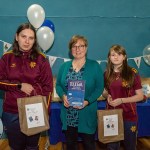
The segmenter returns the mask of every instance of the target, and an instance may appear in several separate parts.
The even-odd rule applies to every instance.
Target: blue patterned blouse
[[[78,109],[72,108],[74,107],[69,107],[67,110],[67,119],[66,117],[67,122],[67,126],[77,127],[78,125],[78,119],[79,121],[78,116]],[[84,66],[77,72],[75,72],[72,66],[71,66],[66,77],[66,81],[65,86],[68,90],[68,82],[69,78],[71,80],[82,80],[83,73],[84,71],[84,67],[86,66]]]

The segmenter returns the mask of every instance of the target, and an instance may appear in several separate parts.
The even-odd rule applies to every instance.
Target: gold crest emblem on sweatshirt
[[[14,64],[13,62],[10,66],[11,68],[15,68],[16,66],[15,62]]]
[[[36,62],[30,62],[30,67],[33,68],[36,66]]]

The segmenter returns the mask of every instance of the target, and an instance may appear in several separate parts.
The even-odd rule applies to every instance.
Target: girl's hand
[[[21,89],[20,90],[28,95],[32,94],[31,93],[34,89],[32,85],[27,83],[21,83]]]
[[[116,99],[112,101],[111,100],[109,104],[114,107],[118,106],[118,105],[122,104],[122,99],[120,98],[118,98]]]
[[[109,103],[113,100],[112,99],[111,95],[108,95],[107,100],[109,105],[111,104]]]

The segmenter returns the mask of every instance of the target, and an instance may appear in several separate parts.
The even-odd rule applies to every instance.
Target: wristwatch
[[[17,87],[19,90],[21,89],[22,85],[20,84],[18,84]]]

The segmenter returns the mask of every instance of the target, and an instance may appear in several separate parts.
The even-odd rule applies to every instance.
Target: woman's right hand
[[[66,95],[63,95],[62,99],[64,103],[64,106],[68,108],[70,106]]]
[[[21,83],[21,91],[27,94],[28,95],[32,94],[31,93],[34,89],[32,85],[27,83]]]

